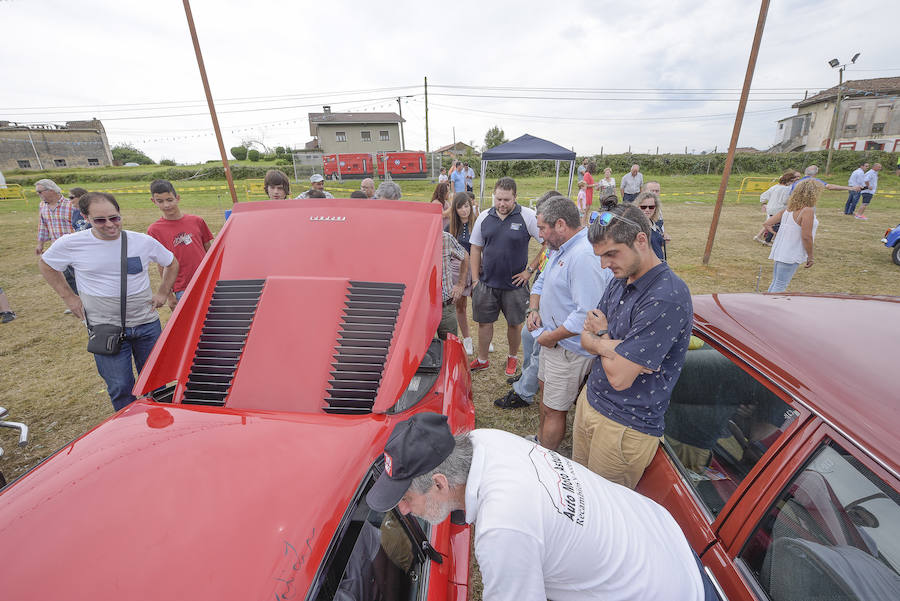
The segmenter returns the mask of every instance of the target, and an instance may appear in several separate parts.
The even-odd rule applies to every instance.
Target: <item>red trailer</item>
[[[428,173],[428,167],[425,153],[420,151],[418,152],[378,152],[376,155],[379,174],[383,180],[386,172],[393,178],[410,178],[410,179],[427,177]]]
[[[323,155],[323,173],[326,178],[337,178],[335,177],[354,179],[360,179],[368,177],[373,177],[373,158],[371,154],[365,153],[338,153],[340,154]]]

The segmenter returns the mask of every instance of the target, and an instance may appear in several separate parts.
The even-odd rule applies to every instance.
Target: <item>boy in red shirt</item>
[[[167,180],[155,180],[150,185],[151,199],[161,211],[163,216],[148,227],[148,234],[157,240],[175,255],[180,267],[178,275],[169,298],[169,307],[174,309],[211,244],[213,236],[206,223],[201,217],[182,213],[179,207],[180,198],[171,182]]]

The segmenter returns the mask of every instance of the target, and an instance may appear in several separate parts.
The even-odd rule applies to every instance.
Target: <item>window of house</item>
[[[335,141],[338,142],[346,142],[347,140],[346,132],[342,131],[339,131],[335,132]]]
[[[873,120],[872,131],[873,134],[884,132],[885,127],[891,107],[891,105],[879,105],[876,109]]]
[[[88,158],[87,161],[89,166],[99,166],[100,163],[98,158]]]
[[[364,142],[371,142],[372,140],[371,131],[361,131],[361,141]]]
[[[873,141],[866,141],[864,149],[867,150],[884,150],[885,145],[884,143],[880,143]]]
[[[19,168],[26,169],[31,168],[30,160],[17,160],[18,169]]]
[[[711,514],[717,516],[743,480],[772,445],[785,434],[799,413],[724,355],[707,344],[698,349],[688,351],[682,372],[674,389],[666,415],[664,441],[667,451]]]
[[[760,522],[740,553],[740,557],[772,600],[818,599],[870,601],[900,597],[900,494],[834,441],[820,447],[807,464],[793,479]]]
[[[783,129],[784,125],[783,123],[779,123],[778,129],[780,130]]]
[[[425,576],[432,560],[441,562],[441,557],[427,542],[427,523],[411,516],[403,516],[395,509],[387,513],[376,512],[368,507],[365,497],[381,469],[373,469],[353,501],[326,554],[320,578],[311,586],[315,601],[330,601],[334,599],[401,599],[413,601],[425,597]]]
[[[66,160],[64,159],[54,159],[54,165],[57,167],[65,167],[66,165]]]
[[[855,132],[857,128],[860,111],[860,107],[852,107],[848,109],[845,119],[844,130],[846,132]]]
[[[380,141],[390,141],[390,134],[388,130],[380,130],[379,133],[379,137]]]

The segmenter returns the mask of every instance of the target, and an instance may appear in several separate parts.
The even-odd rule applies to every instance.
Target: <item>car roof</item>
[[[139,598],[151,590],[156,598],[250,599],[276,597],[287,579],[301,597],[311,582],[343,514],[386,441],[395,420],[374,416],[281,414],[275,417],[200,407],[138,401],[60,451],[2,492],[0,519],[0,562],[7,573],[17,575],[4,583],[4,596],[13,599]]]
[[[741,359],[764,374],[774,383],[867,451],[885,467],[898,475],[900,409],[897,379],[897,332],[900,321],[900,297],[794,294],[714,294],[693,297],[696,329],[708,333]]]

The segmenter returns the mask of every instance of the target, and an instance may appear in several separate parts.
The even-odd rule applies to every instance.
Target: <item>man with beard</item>
[[[422,412],[396,426],[384,449],[385,470],[365,497],[370,508],[384,513],[396,506],[401,513],[415,515],[437,525],[453,513],[453,522],[475,524],[474,549],[482,575],[484,599],[518,601],[595,599],[700,601],[717,597],[675,520],[665,509],[646,497],[610,482],[558,454],[505,431],[480,429],[453,437],[443,415]]]
[[[588,239],[604,267],[611,269],[615,279],[608,286],[597,308],[588,312],[580,338],[583,348],[597,356],[593,364],[586,389],[579,400],[573,427],[573,459],[609,480],[633,489],[652,459],[663,434],[664,416],[684,362],[692,328],[692,303],[688,287],[652,250],[650,222],[636,205],[627,203],[600,215],[589,229]]]

